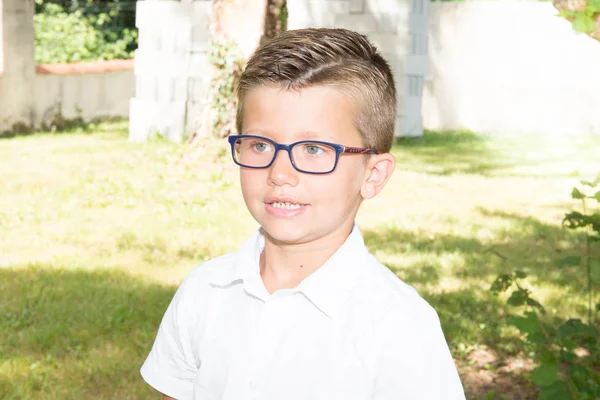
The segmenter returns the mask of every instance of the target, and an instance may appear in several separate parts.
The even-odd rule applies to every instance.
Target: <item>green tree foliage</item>
[[[110,14],[113,26],[121,28],[135,29],[135,12],[136,0],[36,0],[36,13],[43,12],[46,4],[55,4],[60,6],[68,13],[79,11],[87,18],[92,17],[100,13],[105,13]]]
[[[42,0],[36,0],[36,14],[34,18],[35,36],[36,63],[60,63],[131,58],[133,50],[136,46],[137,32],[132,29],[115,26],[115,11],[93,13],[88,10],[87,14],[84,13],[85,9],[77,9],[67,12],[62,5]]]

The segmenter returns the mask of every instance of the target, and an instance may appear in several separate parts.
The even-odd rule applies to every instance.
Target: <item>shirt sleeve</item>
[[[441,328],[438,316],[434,309],[421,298],[421,303],[417,309],[409,310],[400,306],[391,308],[378,328],[379,357],[376,361],[378,366],[375,381],[373,400],[393,400],[400,399],[423,400],[465,400],[464,390]]]
[[[151,386],[160,392],[176,399],[193,399],[193,386],[198,368],[193,356],[189,331],[189,321],[187,313],[186,288],[189,278],[179,288],[164,315],[159,328],[158,333],[150,353],[141,368],[140,372],[144,380]]]

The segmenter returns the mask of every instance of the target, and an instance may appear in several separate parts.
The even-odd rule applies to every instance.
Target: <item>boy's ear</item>
[[[384,153],[382,154],[372,155],[368,161],[366,167],[366,172],[365,179],[361,188],[361,196],[365,199],[370,199],[376,196],[381,191],[388,181],[395,168],[395,157],[390,153]]]

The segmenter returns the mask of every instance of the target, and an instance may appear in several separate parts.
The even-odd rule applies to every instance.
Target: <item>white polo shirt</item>
[[[211,260],[194,269],[181,285],[163,317],[155,343],[141,370],[142,377],[158,391],[177,399],[216,400],[449,400],[465,399],[464,392],[435,311],[417,293],[368,253],[359,230],[356,225],[347,240],[329,260],[294,289],[281,290],[271,295],[265,287],[259,273],[259,257],[264,247],[264,238],[259,230],[248,239],[238,252]]]

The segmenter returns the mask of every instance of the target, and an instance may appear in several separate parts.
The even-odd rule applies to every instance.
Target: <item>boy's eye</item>
[[[266,142],[260,142],[256,141],[258,142],[254,142],[252,146],[253,149],[259,152],[264,152],[269,151],[271,150],[271,146]]]
[[[308,144],[305,146],[305,150],[308,154],[313,155],[320,155],[324,153],[325,151],[325,149],[321,146],[314,144]]]

